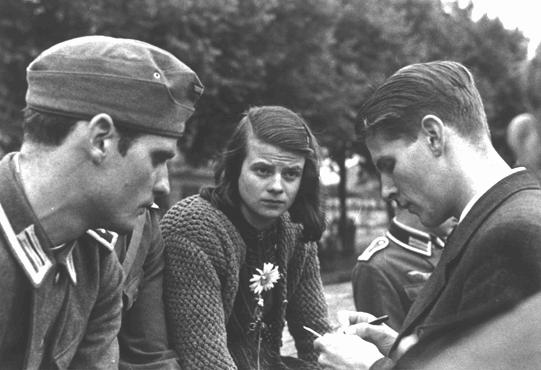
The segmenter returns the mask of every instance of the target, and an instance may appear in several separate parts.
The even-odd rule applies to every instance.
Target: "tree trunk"
[[[340,181],[338,185],[338,194],[340,211],[339,228],[340,237],[342,248],[342,255],[352,255],[354,250],[353,241],[351,235],[351,226],[347,216],[347,203],[346,205],[347,191],[346,187],[347,179],[347,174],[345,162],[346,158],[346,153],[345,148],[341,148],[337,155],[336,160],[338,164],[339,168]]]

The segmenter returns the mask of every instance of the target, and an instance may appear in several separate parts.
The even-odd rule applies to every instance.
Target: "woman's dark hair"
[[[81,119],[51,113],[39,112],[28,107],[23,110],[24,116],[23,127],[24,139],[35,143],[50,146],[59,146],[73,129],[76,122]],[[134,141],[144,133],[115,123],[115,126],[119,135],[118,150],[121,155],[125,155]]]
[[[217,208],[234,207],[240,203],[238,184],[242,165],[247,154],[247,147],[249,138],[253,137],[263,142],[277,147],[285,151],[299,154],[305,156],[305,164],[298,193],[289,211],[292,221],[303,225],[303,240],[308,241],[318,241],[325,228],[324,215],[321,208],[320,195],[319,166],[319,147],[317,141],[305,122],[298,114],[286,108],[278,106],[251,107],[244,115],[227,144],[215,168],[215,187],[204,188],[201,192],[202,196],[209,200]]]

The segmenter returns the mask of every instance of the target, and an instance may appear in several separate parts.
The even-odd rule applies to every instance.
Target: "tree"
[[[475,23],[471,18],[472,5],[460,9],[456,2],[443,4],[438,0],[173,0],[4,0],[0,4],[0,81],[13,105],[23,107],[25,87],[24,78],[25,67],[42,50],[59,41],[88,34],[99,34],[140,39],[169,50],[197,72],[206,87],[195,114],[188,123],[183,146],[187,160],[194,165],[205,164],[219,152],[244,110],[251,105],[275,104],[284,105],[302,114],[341,169],[340,199],[343,206],[341,230],[345,230],[345,158],[355,152],[366,158],[366,171],[372,171],[367,149],[355,140],[356,112],[365,98],[384,78],[406,64],[441,59],[454,59],[470,67],[473,71],[485,104],[496,147],[505,154],[503,132],[510,118],[526,109],[519,80],[520,68],[526,57],[526,41],[521,32],[506,30],[500,21],[483,17]]]
[[[1,85],[0,93],[5,90],[6,94],[0,94],[1,101],[0,106],[14,107],[3,117],[4,121],[1,127],[3,134],[12,138],[21,136],[21,130],[20,123],[21,119],[20,110],[24,105],[24,98],[26,89],[25,78],[25,70],[28,64],[44,49],[65,39],[89,32],[89,23],[85,17],[86,2],[79,0],[3,0],[0,4],[0,81]]]

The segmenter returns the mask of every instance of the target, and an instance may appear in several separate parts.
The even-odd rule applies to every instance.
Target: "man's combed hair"
[[[242,165],[247,154],[248,139],[254,137],[263,142],[277,147],[285,151],[302,154],[305,158],[305,164],[298,193],[289,211],[292,221],[303,225],[303,236],[306,241],[318,241],[325,227],[324,215],[321,208],[319,172],[319,147],[316,139],[302,118],[297,114],[286,108],[278,106],[264,106],[250,108],[239,123],[230,139],[215,168],[215,187],[202,189],[201,194],[218,208],[229,207],[237,207],[241,200],[238,188],[238,182]]]
[[[23,110],[24,117],[23,124],[23,130],[24,140],[38,144],[55,147],[61,145],[80,119],[51,113],[39,112],[31,108],[27,107]],[[121,155],[125,155],[132,144],[142,133],[134,129],[129,128],[124,125],[115,124],[116,129],[119,134],[118,150]]]
[[[460,135],[474,142],[490,134],[483,104],[472,75],[466,67],[459,63],[451,61],[438,61],[434,62],[413,64],[400,69],[375,90],[362,106],[360,112],[359,133],[363,136],[371,135],[376,132],[380,132],[389,139],[405,138],[411,140],[416,138],[420,128],[420,124],[423,117],[430,114],[437,116],[447,125],[454,128]]]

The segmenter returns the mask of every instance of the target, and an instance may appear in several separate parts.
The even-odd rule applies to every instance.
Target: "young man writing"
[[[372,315],[360,314],[349,321],[360,323],[348,329],[354,336],[332,334],[316,340],[315,346],[321,350],[320,363],[328,367],[352,365],[356,368],[390,368],[409,347],[415,345],[417,355],[421,356],[428,343],[447,335],[468,330],[474,325],[514,306],[541,289],[541,190],[535,178],[522,168],[512,170],[497,153],[491,143],[489,130],[482,102],[471,74],[464,65],[454,62],[443,61],[410,65],[398,71],[384,82],[363,105],[361,118],[366,144],[381,175],[384,191],[402,207],[417,215],[425,226],[435,226],[454,215],[460,222],[449,238],[439,263],[411,308],[399,333],[384,325],[367,325]],[[365,340],[375,343],[377,348]]]

